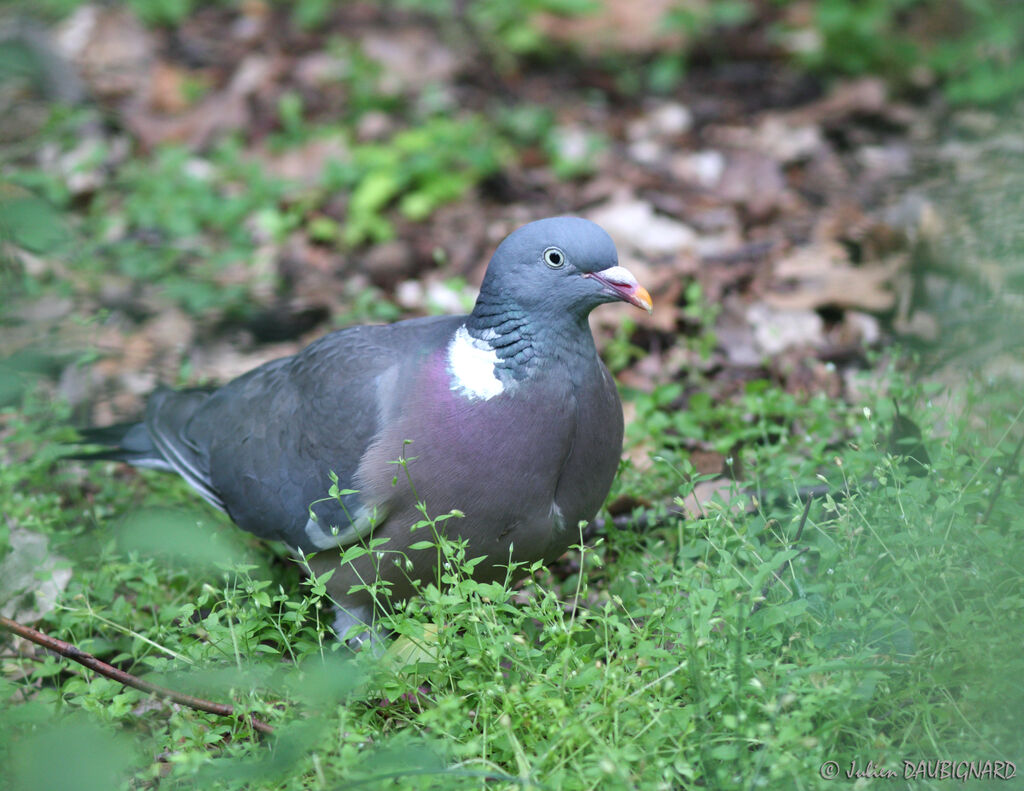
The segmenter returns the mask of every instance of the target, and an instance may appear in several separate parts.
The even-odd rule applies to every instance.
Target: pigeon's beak
[[[596,272],[584,273],[584,277],[591,277],[605,285],[620,299],[645,310],[649,313],[653,312],[653,303],[649,293],[636,279],[630,271],[620,266],[615,266]]]

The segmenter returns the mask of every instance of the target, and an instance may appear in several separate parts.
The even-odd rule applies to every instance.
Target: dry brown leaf
[[[677,372],[687,366],[687,352],[682,346],[672,346],[665,350],[650,350],[632,365],[619,373],[616,377],[624,386],[646,392],[652,392],[656,386],[674,380]]]
[[[74,64],[92,93],[103,100],[119,99],[139,93],[147,83],[152,54],[156,49],[150,35],[130,10],[122,6],[94,5],[81,5],[59,25],[55,32],[54,40],[59,53]]]
[[[888,90],[885,80],[877,77],[868,77],[839,83],[831,93],[823,99],[792,111],[788,117],[789,122],[801,125],[834,123],[852,115],[880,114],[888,108]]]
[[[301,347],[300,343],[292,342],[264,345],[250,352],[241,351],[231,341],[223,341],[196,350],[192,357],[195,377],[200,380],[209,380],[215,382],[228,382],[270,361],[295,354]]]
[[[24,529],[15,524],[9,524],[9,538],[10,550],[0,563],[0,614],[21,623],[34,623],[55,608],[57,597],[66,587],[71,579],[72,573],[65,559],[51,550],[45,535]]]
[[[655,212],[654,205],[637,199],[628,194],[622,194],[611,201],[592,210],[588,215],[591,220],[601,226],[611,235],[620,251],[634,250],[647,257],[674,256],[694,250],[697,239],[697,233],[685,224]]]
[[[399,29],[383,29],[371,32],[360,38],[360,46],[363,53],[380,65],[379,90],[389,94],[419,94],[427,86],[433,84],[446,84],[452,81],[462,65],[457,54],[443,45],[432,31],[425,28],[408,27]]]
[[[194,149],[204,148],[222,134],[246,128],[251,118],[249,99],[267,84],[273,83],[285,66],[284,60],[259,54],[251,54],[241,61],[225,89],[207,96],[197,105],[179,114],[167,115],[152,111],[146,98],[139,97],[126,106],[124,112],[125,123],[144,147],[151,148],[162,142],[183,142]]]
[[[742,205],[753,219],[763,219],[782,208],[786,199],[787,184],[779,163],[772,158],[754,151],[738,150],[727,153],[725,166],[715,192],[724,200]]]
[[[719,452],[708,449],[695,448],[689,452],[689,460],[692,463],[698,475],[719,475],[724,474],[726,457]]]
[[[186,70],[165,61],[158,61],[150,71],[148,90],[148,105],[152,111],[165,114],[175,114],[180,113],[187,109],[191,104],[188,98],[186,86],[189,76]]]
[[[158,354],[163,355],[172,354],[177,360],[193,344],[195,335],[195,321],[178,308],[174,307],[166,307],[146,323],[142,329],[142,333],[153,345]]]
[[[736,149],[747,149],[759,152],[782,164],[788,164],[808,159],[825,145],[819,125],[812,123],[799,123],[785,115],[770,112],[762,117],[756,127],[735,125],[710,127],[705,138],[713,144]]]
[[[570,18],[545,13],[537,16],[536,23],[543,34],[555,40],[575,46],[585,52],[596,55],[610,52],[640,53],[678,51],[685,43],[685,37],[679,29],[667,30],[665,24],[666,15],[678,7],[678,0],[604,0],[594,13]]]
[[[361,259],[360,266],[374,284],[386,289],[393,289],[398,283],[411,277],[416,273],[416,262],[415,253],[411,244],[404,240],[396,239],[372,246]]]
[[[733,503],[740,492],[736,482],[728,478],[723,477],[710,480],[701,481],[696,484],[692,493],[683,498],[682,508],[690,518],[700,518],[706,515],[710,503],[715,500],[719,501],[729,510],[738,513],[741,509],[742,498],[739,499],[739,503]]]
[[[895,303],[896,297],[893,287],[893,280],[906,264],[908,259],[906,255],[894,255],[879,263],[854,266],[849,262],[845,249],[837,242],[821,242],[797,250],[788,257],[776,263],[773,276],[778,284],[785,283],[790,287],[786,290],[778,288],[765,294],[765,302],[778,310],[809,310],[829,305],[877,312],[891,309]]]
[[[822,248],[830,247],[829,255],[840,254],[835,251],[840,251],[844,261],[848,259],[845,248],[833,242],[838,239],[859,241],[865,237],[873,226],[877,224],[876,220],[865,213],[859,204],[847,198],[839,197],[820,212],[814,225],[813,236]]]
[[[328,164],[335,162],[344,162],[349,159],[350,153],[343,137],[338,134],[310,139],[298,146],[272,151],[263,146],[253,150],[253,156],[263,163],[269,173],[279,178],[297,182],[306,186],[312,186],[321,179]]]
[[[761,302],[750,305],[747,311],[746,318],[753,330],[755,344],[762,354],[770,357],[792,348],[821,347],[824,343],[824,322],[820,315],[811,308],[780,308]]]

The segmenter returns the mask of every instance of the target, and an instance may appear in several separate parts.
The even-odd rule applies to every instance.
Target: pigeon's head
[[[584,317],[600,303],[624,301],[649,311],[653,310],[650,295],[627,269],[618,265],[617,251],[611,237],[599,225],[579,217],[556,217],[532,222],[514,231],[498,247],[488,266],[481,292],[489,303],[504,301],[533,313],[549,313]]]

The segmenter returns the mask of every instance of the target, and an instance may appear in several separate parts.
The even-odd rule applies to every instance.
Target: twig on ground
[[[225,717],[242,718],[233,706],[214,702],[182,693],[153,684],[104,662],[71,644],[50,636],[33,628],[21,624],[6,617],[0,616],[0,628],[5,629],[23,638],[74,661],[122,684],[172,701],[190,708]],[[250,714],[247,719],[255,730],[264,734],[272,734],[274,728]]]

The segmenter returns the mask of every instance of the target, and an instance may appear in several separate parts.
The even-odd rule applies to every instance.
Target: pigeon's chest
[[[417,427],[436,462],[450,471],[459,491],[467,492],[486,487],[493,499],[495,489],[506,493],[509,503],[528,489],[542,495],[524,504],[548,512],[559,473],[571,450],[577,428],[578,392],[573,382],[555,367],[523,380],[503,380],[482,361],[479,366],[453,366],[450,357],[438,360],[422,383],[422,403],[430,404],[428,420]]]
[[[452,366],[447,355],[439,351],[409,382],[409,388],[395,395],[396,413],[364,458],[360,476],[363,481],[392,480],[398,472],[398,481],[374,493],[373,500],[394,505],[400,512],[409,502],[423,501],[434,516],[457,508],[467,515],[460,526],[500,522],[548,530],[558,517],[555,494],[561,472],[571,454],[577,430],[577,391],[570,379],[553,371],[508,385],[487,379],[488,369]]]
[[[608,491],[621,450],[622,415],[614,385],[597,359],[582,377],[556,360],[530,377],[507,385],[487,396],[465,392],[444,356],[436,355],[413,376],[393,378],[406,385],[394,393],[391,416],[363,458],[355,482],[365,506],[379,506],[388,519],[380,535],[401,542],[409,540],[409,526],[422,519],[421,503],[433,518],[458,510],[465,516],[444,521],[445,530],[468,540],[471,555],[527,561],[557,557],[577,536],[576,523],[594,516]]]

